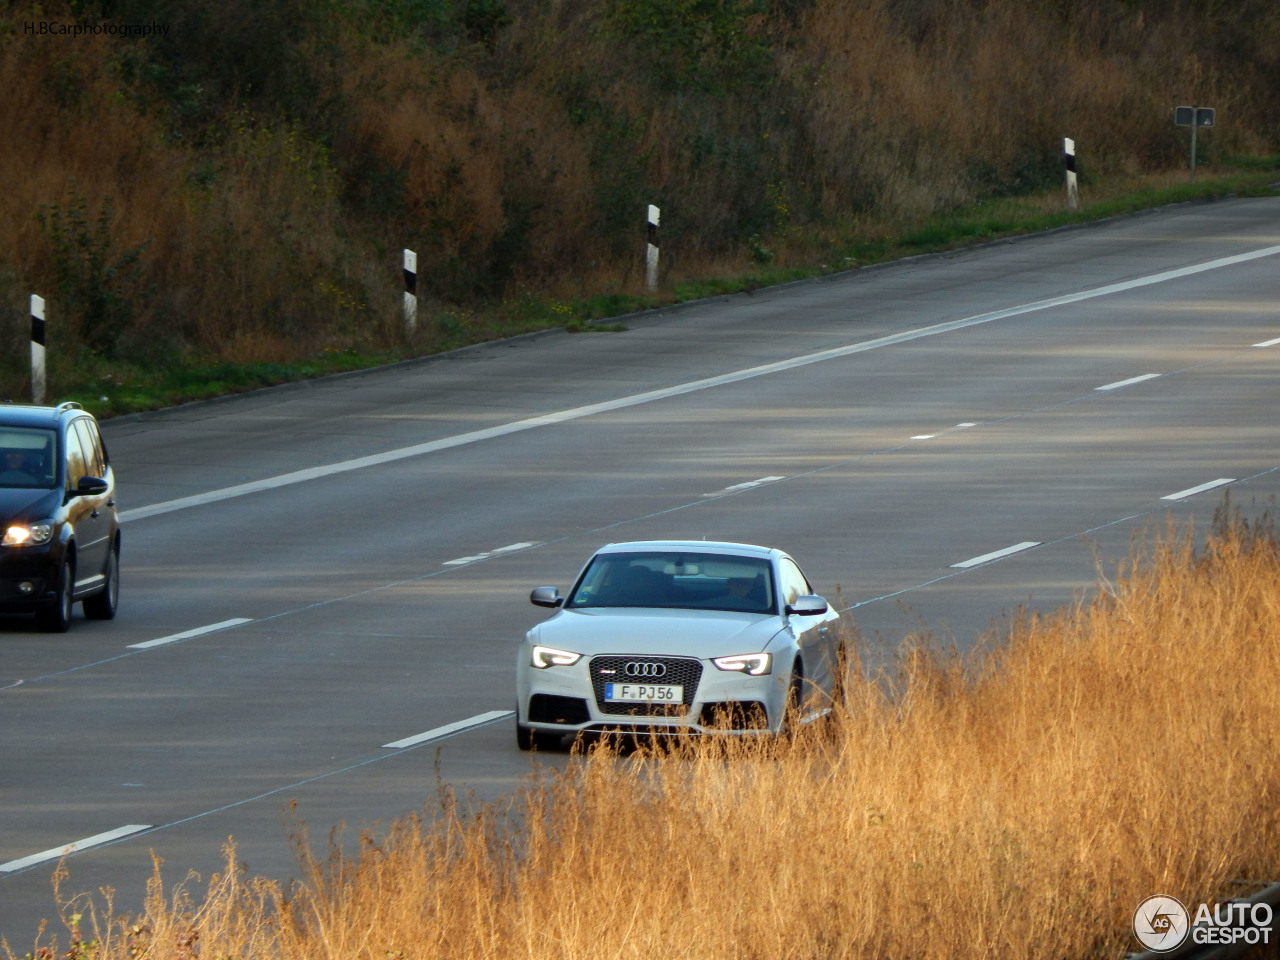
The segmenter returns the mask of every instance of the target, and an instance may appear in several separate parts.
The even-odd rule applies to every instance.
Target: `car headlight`
[[[581,654],[540,645],[533,645],[531,652],[531,664],[534,668],[543,669],[555,666],[569,666],[581,659]]]
[[[719,670],[743,672],[752,676],[768,675],[771,671],[771,653],[754,653],[715,658],[711,661]]]
[[[41,545],[49,542],[53,535],[54,524],[52,520],[46,520],[27,524],[12,524],[6,530],[0,545],[5,546],[28,546]]]

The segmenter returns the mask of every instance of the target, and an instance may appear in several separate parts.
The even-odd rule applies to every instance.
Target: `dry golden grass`
[[[1280,550],[1266,519],[1251,527],[1238,519],[1217,529],[1195,553],[1190,531],[1169,529],[1086,602],[1047,616],[1029,615],[968,658],[919,641],[904,648],[893,672],[865,678],[854,654],[845,704],[828,723],[783,742],[705,739],[661,750],[596,747],[557,772],[541,770],[507,808],[467,812],[447,802],[434,816],[401,820],[383,837],[364,836],[357,853],[316,858],[300,840],[304,879],[294,890],[238,876],[230,850],[227,869],[204,893],[164,893],[158,870],[144,911],[132,920],[101,919],[96,943],[75,947],[96,958],[199,956],[290,960],[418,958],[768,958],[1114,958],[1130,947],[1128,923],[1139,901],[1159,892],[1198,902],[1280,874],[1280,747],[1274,734],[1280,727]]]

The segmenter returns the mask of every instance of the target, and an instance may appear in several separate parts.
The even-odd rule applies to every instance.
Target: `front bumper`
[[[654,656],[600,655],[584,658],[575,664],[538,670],[522,663],[517,675],[517,723],[537,731],[567,735],[621,730],[670,735],[713,732],[760,733],[781,731],[786,702],[788,676],[773,674],[755,677],[718,669],[710,661],[691,658],[657,658],[667,660],[681,660],[700,666],[699,674],[691,687],[688,670],[681,673],[686,693],[682,704],[627,705],[604,702],[601,668],[632,659],[655,660]]]
[[[48,544],[34,547],[0,547],[0,611],[28,611],[40,609],[58,601],[57,589],[62,559],[61,544]]]

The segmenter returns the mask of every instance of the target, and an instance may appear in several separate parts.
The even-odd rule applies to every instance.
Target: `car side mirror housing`
[[[558,588],[550,586],[537,587],[531,592],[530,599],[531,603],[537,606],[551,608],[558,608],[563,605],[564,599],[559,594]]]
[[[109,488],[107,481],[101,478],[89,476],[80,477],[77,487],[71,492],[76,496],[94,496],[103,494],[107,492]]]
[[[786,606],[787,615],[804,616],[816,616],[826,613],[829,608],[827,601],[822,597],[814,595],[804,595],[796,598],[794,602]]]

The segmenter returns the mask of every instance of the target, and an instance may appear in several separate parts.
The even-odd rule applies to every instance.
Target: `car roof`
[[[773,557],[785,555],[781,550],[762,546],[732,542],[672,540],[652,540],[611,543],[598,550],[596,554],[626,552],[664,552],[679,551],[703,553],[713,553],[754,557]]]
[[[0,403],[0,424],[7,426],[44,426],[50,428],[57,426],[61,412],[59,407],[38,407],[25,403]]]
[[[65,403],[54,407],[23,404],[0,403],[0,425],[14,426],[55,428],[63,416],[69,413],[81,413],[85,416],[91,416],[77,404]]]

